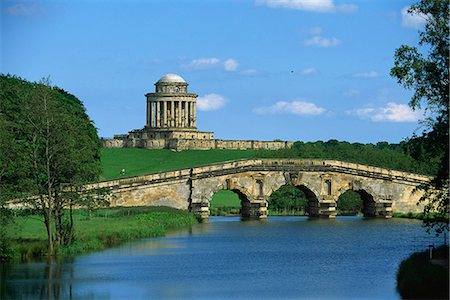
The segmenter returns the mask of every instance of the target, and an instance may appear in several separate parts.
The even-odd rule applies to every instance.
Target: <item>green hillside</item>
[[[221,149],[203,150],[191,150],[179,151],[132,148],[105,148],[101,150],[103,174],[101,179],[110,179],[133,176],[192,167],[208,164],[240,159],[263,158],[323,159],[332,159],[363,164],[396,170],[429,175],[435,175],[439,162],[437,158],[424,156],[423,160],[415,160],[408,152],[407,142],[403,142],[399,144],[389,144],[385,142],[375,144],[350,143],[331,140],[326,142],[319,141],[315,142],[295,142],[293,147],[289,149],[271,150],[225,150]],[[125,175],[120,175],[121,169],[125,169]]]
[[[208,150],[188,150],[179,152],[167,150],[130,148],[103,148],[101,152],[103,173],[102,178],[107,180],[117,178],[141,175],[171,170],[193,167],[201,165],[240,159],[250,159],[256,157],[257,150],[224,150],[220,149]],[[120,171],[125,168],[125,174],[121,176]]]

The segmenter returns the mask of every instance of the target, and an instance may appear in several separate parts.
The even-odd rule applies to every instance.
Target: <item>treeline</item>
[[[439,158],[429,156],[416,145],[421,143],[420,138],[415,138],[396,144],[392,144],[385,142],[379,142],[375,144],[350,143],[344,141],[330,140],[325,142],[321,141],[311,142],[303,142],[299,141],[294,143],[293,147],[274,151],[264,150],[259,151],[258,156],[264,158],[291,158],[314,159],[326,159],[343,161],[363,164],[401,171],[430,175],[436,175],[440,162]]]

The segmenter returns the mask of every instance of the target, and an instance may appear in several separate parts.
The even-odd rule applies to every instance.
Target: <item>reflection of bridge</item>
[[[341,194],[348,190],[353,190],[359,193],[363,201],[363,212],[365,216],[391,217],[393,211],[408,212],[417,212],[422,209],[415,204],[420,197],[420,192],[413,193],[415,187],[428,181],[430,177],[358,164],[329,160],[254,159],[234,161],[154,174],[101,182],[98,187],[110,187],[113,193],[112,204],[126,206],[164,205],[189,210],[205,218],[209,216],[209,204],[214,193],[220,189],[232,190],[238,194],[242,205],[241,213],[243,217],[258,218],[267,218],[268,200],[272,192],[286,184],[292,184],[304,192],[308,200],[308,212],[310,216],[336,217],[336,201]]]

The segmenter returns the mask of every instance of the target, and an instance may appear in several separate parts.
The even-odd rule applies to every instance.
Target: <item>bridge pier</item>
[[[392,206],[392,201],[380,201],[376,203],[376,211],[375,215],[376,217],[385,218],[392,218],[393,213]]]
[[[268,202],[264,200],[261,200],[257,201],[243,201],[242,203],[242,207],[240,211],[242,219],[245,220],[256,220],[267,219],[268,211]]]
[[[190,207],[189,208],[190,211],[201,219],[204,220],[208,220],[210,212],[209,207],[209,203],[206,203],[203,202],[199,203],[191,203]]]
[[[319,212],[318,210],[319,215],[318,216],[322,218],[328,218],[332,219],[336,218],[337,213],[336,208],[336,202],[333,200],[323,200],[319,202]]]

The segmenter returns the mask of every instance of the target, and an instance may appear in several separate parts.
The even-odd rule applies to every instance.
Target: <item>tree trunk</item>
[[[69,225],[68,239],[67,243],[69,246],[72,242],[73,234],[73,207],[72,202],[73,201],[69,200],[69,220],[70,218]]]
[[[49,255],[53,255],[54,253],[53,241],[52,224],[51,225],[52,216],[51,209],[47,207],[46,208],[45,202],[46,201],[42,200],[42,207],[44,218],[44,220],[47,232],[48,248],[48,253]]]

